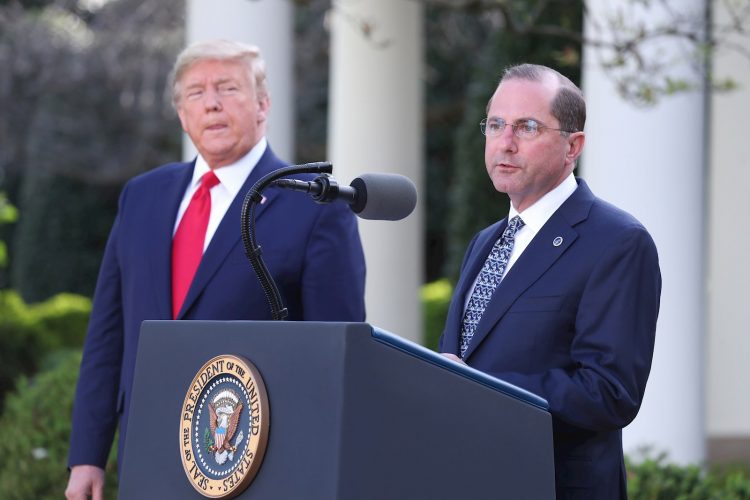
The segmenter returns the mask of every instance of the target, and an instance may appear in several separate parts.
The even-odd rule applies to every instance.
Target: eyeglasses
[[[492,137],[496,137],[503,133],[506,126],[511,126],[514,135],[520,139],[532,139],[537,137],[545,130],[551,130],[569,133],[573,133],[570,131],[549,127],[542,124],[533,119],[523,119],[511,124],[507,123],[503,118],[485,118],[480,123],[480,127],[482,134]]]

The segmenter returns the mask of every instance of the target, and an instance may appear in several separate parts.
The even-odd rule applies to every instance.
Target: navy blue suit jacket
[[[661,279],[656,248],[645,228],[629,214],[595,197],[581,179],[578,187],[540,230],[498,286],[481,320],[465,356],[466,364],[544,397],[548,401],[553,422],[557,498],[626,499],[621,430],[638,414],[651,364],[661,289]],[[490,250],[507,225],[506,218],[478,233],[468,247],[440,343],[440,351],[459,354],[459,337],[465,299]]]
[[[171,242],[177,211],[194,169],[194,162],[169,164],[141,175],[128,182],[121,193],[118,214],[107,243],[96,288],[74,405],[69,465],[88,464],[104,467],[119,419],[121,453],[126,427],[140,327],[143,320],[171,319]],[[345,204],[318,205],[303,194],[270,188],[264,191],[267,200],[256,208],[256,237],[263,250],[263,258],[282,295],[291,320],[342,321],[364,321],[364,258],[354,214]],[[226,213],[204,254],[178,319],[227,320],[271,320],[269,304],[245,255],[240,233],[241,206],[247,191],[261,176],[287,165],[276,158],[269,146]]]

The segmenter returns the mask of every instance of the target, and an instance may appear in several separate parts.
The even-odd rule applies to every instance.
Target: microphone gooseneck
[[[258,278],[264,293],[270,306],[273,320],[284,320],[288,315],[288,311],[283,304],[283,300],[276,284],[262,259],[261,247],[257,244],[255,236],[255,208],[257,204],[262,202],[263,198],[261,192],[272,182],[282,176],[303,173],[329,173],[333,170],[330,162],[317,162],[300,165],[295,165],[279,169],[268,174],[257,181],[246,194],[243,202],[241,214],[241,235],[246,255]]]
[[[243,202],[241,217],[241,234],[246,255],[256,274],[270,306],[273,320],[284,320],[288,315],[288,311],[285,307],[279,290],[263,261],[261,247],[257,244],[255,234],[255,207],[264,200],[261,192],[270,185],[276,187],[308,193],[317,203],[330,203],[337,200],[348,203],[350,207],[360,218],[374,220],[399,220],[408,216],[415,208],[417,199],[416,188],[413,182],[403,175],[376,173],[364,174],[353,180],[349,186],[342,186],[331,176],[332,166],[330,162],[318,162],[286,167],[273,171],[257,181],[247,193]],[[311,182],[295,179],[280,179],[284,176],[304,173],[319,174]]]

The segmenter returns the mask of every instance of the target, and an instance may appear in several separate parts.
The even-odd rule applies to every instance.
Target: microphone
[[[351,209],[361,218],[371,220],[400,220],[410,215],[416,206],[417,196],[415,184],[407,177],[399,174],[385,173],[368,173],[354,179],[349,186],[340,186],[335,179],[327,175],[321,175],[310,181],[302,181],[294,179],[277,179],[272,185],[283,188],[309,193],[314,200],[319,203],[329,203],[335,200],[340,200],[349,204]]]

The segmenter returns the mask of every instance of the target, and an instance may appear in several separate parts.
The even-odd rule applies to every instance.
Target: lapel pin
[[[559,247],[563,242],[563,238],[559,236],[555,238],[554,237],[553,244],[555,247]]]

